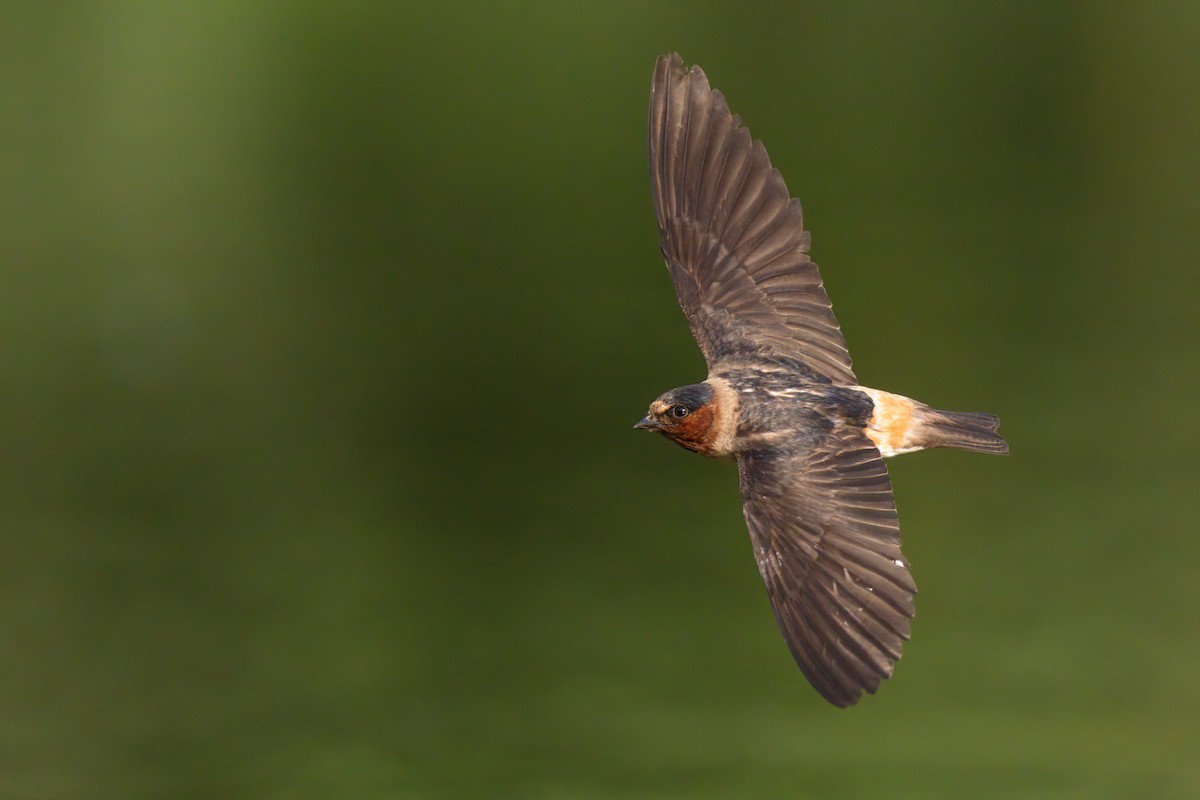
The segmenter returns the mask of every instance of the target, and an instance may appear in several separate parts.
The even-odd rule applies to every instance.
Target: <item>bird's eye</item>
[[[670,410],[671,415],[676,418],[684,418],[690,414],[690,409],[683,405],[673,405]]]

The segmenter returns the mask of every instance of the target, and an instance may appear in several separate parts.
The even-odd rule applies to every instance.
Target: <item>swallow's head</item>
[[[718,394],[709,382],[676,388],[664,393],[651,403],[648,414],[633,427],[661,433],[667,438],[688,449],[706,455],[722,455],[713,451],[726,415],[720,413]]]

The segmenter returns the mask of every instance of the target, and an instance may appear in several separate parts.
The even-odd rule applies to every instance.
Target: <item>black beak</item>
[[[661,429],[661,425],[656,421],[647,416],[634,425],[634,429],[638,429],[652,431],[657,431]]]

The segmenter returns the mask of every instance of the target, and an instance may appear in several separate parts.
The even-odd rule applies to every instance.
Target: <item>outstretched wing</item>
[[[779,172],[772,167],[761,142],[754,142],[738,116],[732,115],[722,94],[712,89],[699,66],[686,71],[678,54],[658,58],[652,87],[649,128],[649,149],[652,185],[663,251],[679,300],[710,369],[722,359],[739,356],[786,357],[810,373],[814,381],[856,385],[848,352],[816,265],[808,258],[809,234],[804,230],[800,202],[791,198]]]
[[[783,635],[797,663],[814,687],[830,702],[843,707],[856,703],[863,691],[871,693],[890,675],[909,634],[916,588],[900,550],[899,527],[889,479],[882,457],[861,431],[835,426],[815,448],[800,453],[752,453],[738,457],[745,514],[759,568]]]

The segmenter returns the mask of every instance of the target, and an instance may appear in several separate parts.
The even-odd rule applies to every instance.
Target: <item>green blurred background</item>
[[[1196,524],[1200,315],[1200,7],[1194,4],[982,3],[92,3],[4,3],[0,37],[0,642],[0,798],[732,798],[1131,798],[1200,796],[1200,540]],[[671,49],[707,69],[798,194],[861,380],[948,408],[1000,413],[1014,454],[1006,459],[938,451],[891,461],[909,557],[921,589],[914,637],[893,679],[851,711],[832,709],[808,687],[780,640],[746,540],[734,471],[629,429],[655,394],[704,375],[659,257],[643,140],[653,57]]]

